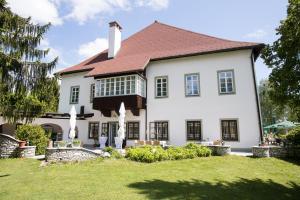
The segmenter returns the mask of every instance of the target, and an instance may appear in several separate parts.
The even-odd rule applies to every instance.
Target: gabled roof
[[[228,51],[243,49],[254,49],[257,55],[263,46],[261,43],[255,43],[234,41],[208,36],[168,25],[155,21],[155,22],[126,39],[122,41],[121,48],[116,57],[112,59],[108,59],[108,54],[106,50],[78,64],[60,71],[59,74],[64,74],[85,71],[90,71],[86,76],[100,76],[121,73],[140,71],[144,70],[149,61],[156,60],[179,57]]]

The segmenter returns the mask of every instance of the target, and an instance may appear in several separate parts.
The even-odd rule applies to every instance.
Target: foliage
[[[265,64],[272,68],[272,71],[269,78],[270,84],[271,89],[270,94],[271,99],[278,105],[284,106],[287,105],[291,108],[292,112],[297,116],[297,120],[300,121],[300,74],[300,6],[300,0],[289,0],[289,3],[287,11],[287,18],[281,21],[279,26],[276,30],[279,37],[272,45],[267,45],[262,53],[262,57],[264,60]]]
[[[103,150],[104,152],[108,152],[111,156],[109,157],[114,158],[119,159],[124,157],[116,150],[112,148],[114,147],[109,146],[107,148],[106,146]]]
[[[300,126],[298,126],[289,131],[287,135],[285,137],[288,143],[293,145],[296,146],[300,146]]]
[[[113,151],[114,150],[113,147],[109,146],[107,147],[106,147],[102,150],[105,152],[107,152],[111,154]]]
[[[117,150],[113,150],[111,154],[111,158],[119,159],[123,158],[123,157]]]
[[[171,147],[166,150],[159,146],[145,146],[133,148],[129,148],[126,152],[126,153],[125,157],[131,160],[142,162],[150,163],[158,161],[169,160],[173,160],[190,159],[198,157],[204,157],[209,156],[211,155],[211,151],[207,148],[196,144],[189,144],[183,147]]]
[[[7,5],[5,0],[0,0],[0,95],[0,112],[4,118],[6,120],[10,123],[14,123],[25,120],[25,123],[30,122],[37,117],[48,111],[56,111],[57,103],[57,99],[58,87],[56,78],[48,78],[47,75],[52,72],[57,62],[57,58],[49,62],[45,62],[45,58],[49,51],[49,49],[44,50],[39,49],[39,45],[45,34],[49,28],[51,24],[41,25],[32,23],[30,18],[24,18],[12,13]]]
[[[80,146],[81,142],[79,139],[74,139],[72,142],[73,145]]]
[[[291,111],[291,109],[287,106],[276,105],[270,97],[270,92],[271,90],[270,85],[268,80],[261,80],[259,84],[259,95],[261,110],[263,126],[265,126],[276,123],[278,120],[282,120],[287,119],[291,121],[293,121],[297,120],[296,118]]]
[[[16,131],[16,137],[21,140],[29,141],[29,145],[37,146],[36,147],[36,154],[40,155],[45,153],[45,148],[47,147],[47,143],[49,139],[50,135],[46,133],[42,127],[38,125],[30,125],[26,124],[28,125],[19,125]]]

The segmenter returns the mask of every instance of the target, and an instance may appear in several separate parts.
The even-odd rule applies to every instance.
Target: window
[[[127,139],[131,140],[130,139],[138,140],[139,138],[139,122],[127,122],[127,132],[126,130],[127,135]]]
[[[97,81],[96,88],[96,97],[113,96],[128,95],[132,95],[136,94],[145,97],[145,80],[141,77],[138,75],[129,75],[127,76],[121,76],[109,78],[104,78]]]
[[[201,121],[188,121],[186,122],[187,134],[187,140],[201,140]]]
[[[95,96],[95,84],[91,84],[90,89],[90,102],[92,103]]]
[[[89,122],[89,131],[88,129],[89,133],[88,131],[89,135],[89,138],[98,138],[99,136],[99,122]]]
[[[77,104],[79,101],[79,86],[73,86],[71,87],[70,96],[70,104]]]
[[[101,132],[101,136],[106,136],[107,138],[108,134],[108,123],[102,123]]]
[[[221,120],[221,128],[222,136],[222,140],[227,141],[238,141],[238,135],[237,120]]]
[[[155,122],[155,131],[157,135],[157,139],[160,140],[168,140],[168,122],[166,121],[161,121],[159,122]]]
[[[185,95],[188,96],[199,96],[200,94],[200,86],[199,88],[200,83],[199,78],[199,74],[188,74],[186,75],[185,76]]]
[[[159,98],[163,98],[168,96],[168,79],[165,75],[164,77],[156,77],[155,80],[155,97]]]
[[[222,94],[231,94],[235,93],[234,78],[234,74],[233,70],[229,70],[225,71],[219,71],[218,73],[219,93]]]

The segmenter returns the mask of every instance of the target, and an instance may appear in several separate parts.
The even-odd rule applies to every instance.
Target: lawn
[[[168,161],[157,163],[147,164],[124,160],[97,160],[80,163],[66,164],[55,164],[48,166],[40,167],[40,161],[28,159],[16,159],[0,160],[0,200],[13,199],[89,199],[209,199],[295,199],[300,198],[300,161],[296,162],[286,161],[273,158],[264,158],[260,159],[232,156],[227,156],[223,157],[213,157],[176,161]]]

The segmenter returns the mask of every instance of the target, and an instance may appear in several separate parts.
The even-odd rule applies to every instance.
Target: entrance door
[[[118,136],[117,135],[118,127],[118,122],[109,122],[109,127],[108,142],[108,146],[115,146],[115,142],[114,137]]]

